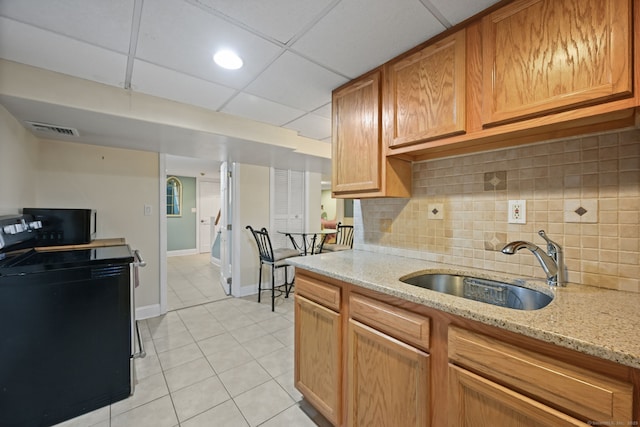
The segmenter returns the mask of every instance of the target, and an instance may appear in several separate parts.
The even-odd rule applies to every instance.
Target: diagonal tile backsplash
[[[355,247],[366,250],[389,253],[526,276],[543,277],[542,269],[529,251],[523,251],[512,257],[499,252],[505,243],[515,240],[525,240],[546,247],[536,231],[544,229],[550,238],[564,247],[569,282],[640,292],[640,129],[552,141],[507,149],[413,163],[413,197],[409,199],[369,199],[354,203],[354,222],[356,226]],[[508,200],[526,200],[526,224],[511,224],[507,222]],[[435,220],[434,205],[439,209]]]

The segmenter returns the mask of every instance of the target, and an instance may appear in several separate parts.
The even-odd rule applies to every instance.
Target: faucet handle
[[[560,245],[548,238],[544,230],[539,230],[538,234],[547,242],[547,249],[549,253],[556,253],[561,252],[561,248]]]

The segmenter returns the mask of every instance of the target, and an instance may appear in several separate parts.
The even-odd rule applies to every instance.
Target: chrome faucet
[[[524,241],[516,241],[509,243],[502,248],[502,253],[509,255],[513,255],[519,250],[524,248],[530,250],[540,263],[547,277],[547,283],[552,286],[566,286],[564,269],[563,254],[561,246],[549,239],[543,229],[537,233],[547,242],[547,252],[545,253],[541,248],[534,244]]]

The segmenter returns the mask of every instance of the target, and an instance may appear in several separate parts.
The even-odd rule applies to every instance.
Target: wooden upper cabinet
[[[381,115],[380,92],[381,79],[380,72],[377,71],[352,82],[347,86],[337,90],[333,95],[333,138],[332,157],[333,161],[332,176],[333,192],[365,191],[379,190],[381,186],[381,162],[383,154],[380,142],[380,129]]]
[[[381,127],[382,112],[381,97],[382,72],[380,68],[337,89],[333,93],[332,191],[335,198],[395,197],[411,197],[411,162],[404,160],[386,157],[386,152],[382,144]]]
[[[463,29],[400,60],[387,64],[385,88],[385,123],[383,132],[388,146],[393,147],[459,134],[465,132],[465,67],[466,33]]]
[[[483,125],[500,124],[632,95],[632,15],[631,0],[521,0],[510,4],[483,18]]]

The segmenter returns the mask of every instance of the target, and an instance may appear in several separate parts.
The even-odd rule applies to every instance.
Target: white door
[[[211,228],[214,227],[213,221],[220,208],[220,187],[218,183],[210,180],[199,180],[199,221],[198,225],[199,245],[199,253],[205,253],[210,252],[212,243],[211,238],[212,232]]]
[[[271,239],[274,247],[292,247],[291,242],[282,234],[276,231],[304,231],[305,221],[305,179],[304,172],[299,171],[276,169],[272,169],[271,204]]]

